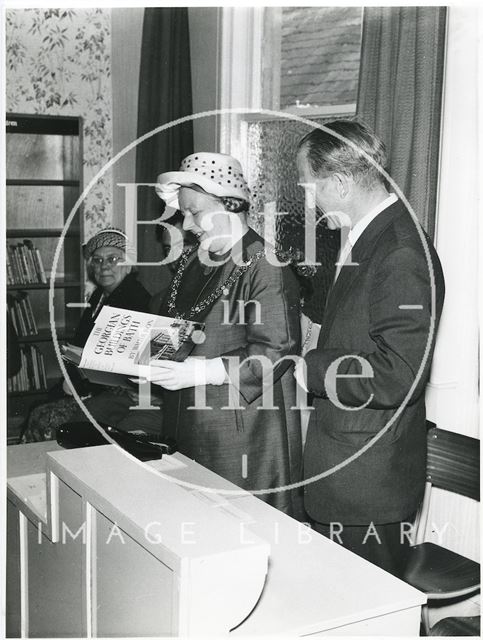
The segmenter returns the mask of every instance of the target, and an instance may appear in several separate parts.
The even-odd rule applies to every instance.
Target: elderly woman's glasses
[[[95,268],[101,268],[103,264],[109,267],[114,267],[125,259],[123,256],[116,256],[112,255],[112,256],[103,257],[97,256],[92,256],[89,261],[91,265]]]

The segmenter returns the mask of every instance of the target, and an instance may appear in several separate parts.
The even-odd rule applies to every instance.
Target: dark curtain
[[[435,224],[443,75],[446,14],[446,7],[370,7],[364,9],[360,75],[357,108],[359,118],[371,126],[387,145],[389,162],[389,173],[404,193],[427,232],[433,237]]]
[[[186,7],[173,8],[145,8],[144,16],[140,69],[138,113],[138,137],[161,125],[192,114],[192,99],[188,12]],[[178,169],[182,159],[193,151],[193,127],[191,120],[155,135],[138,145],[136,155],[136,183],[155,182],[158,173]],[[154,225],[138,225],[138,260],[145,262],[155,262],[162,259],[161,247],[156,239]],[[140,187],[138,191],[138,220],[152,220],[158,218],[162,212],[162,203],[152,188]],[[161,267],[140,267],[140,278],[151,292],[161,289],[167,276],[167,271]]]

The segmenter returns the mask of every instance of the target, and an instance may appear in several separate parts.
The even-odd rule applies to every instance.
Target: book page
[[[194,345],[192,338],[196,331],[202,331],[202,324],[152,314],[105,306],[100,312],[93,329],[84,347],[79,367],[85,369],[91,369],[141,377],[147,376],[149,372],[149,362],[153,359],[168,359],[179,360],[184,359]]]

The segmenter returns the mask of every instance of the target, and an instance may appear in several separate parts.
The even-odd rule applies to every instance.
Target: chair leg
[[[427,604],[426,604],[422,606],[421,615],[422,622],[424,634],[425,636],[429,636],[430,631],[429,616],[429,608]]]

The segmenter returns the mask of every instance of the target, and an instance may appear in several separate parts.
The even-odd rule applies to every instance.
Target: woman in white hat
[[[301,442],[299,412],[296,408],[293,363],[289,358],[279,363],[280,358],[300,353],[299,288],[297,279],[290,266],[277,266],[260,236],[248,227],[249,191],[239,161],[227,155],[214,153],[195,153],[184,159],[179,171],[158,175],[157,193],[171,208],[181,210],[184,217],[183,228],[197,236],[199,244],[183,253],[177,271],[159,311],[163,315],[205,322],[205,339],[185,362],[154,362],[152,381],[164,388],[163,433],[176,438],[180,451],[244,489],[269,492],[256,494],[262,499],[296,517],[302,517],[300,494],[299,490],[284,490],[285,486],[299,481],[301,470]],[[273,391],[273,403],[266,395]]]

